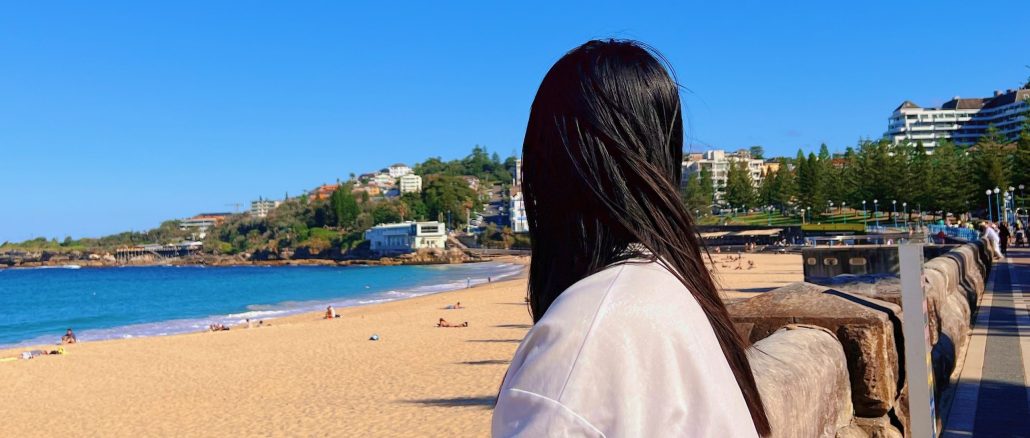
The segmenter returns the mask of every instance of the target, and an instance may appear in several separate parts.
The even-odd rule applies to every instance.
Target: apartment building
[[[251,206],[249,212],[249,214],[256,217],[263,218],[267,216],[270,211],[281,205],[282,201],[277,201],[262,199],[251,201]]]
[[[724,193],[730,166],[735,163],[742,163],[747,166],[748,172],[756,186],[762,182],[767,164],[764,160],[752,158],[749,151],[744,148],[735,152],[728,153],[723,150],[709,150],[702,153],[691,153],[686,156],[682,164],[682,176],[681,185],[685,185],[690,176],[703,170],[708,170],[712,177],[713,188],[715,189],[715,202],[721,202]]]
[[[413,173],[413,169],[406,165],[402,163],[397,163],[390,166],[389,165],[388,172],[391,178],[400,178],[406,175]]]
[[[407,174],[400,177],[399,182],[399,191],[401,194],[406,193],[419,193],[422,189],[422,183],[423,181],[421,176],[413,174]]]
[[[520,187],[514,186],[511,190],[509,205],[509,221],[511,228],[514,233],[524,233],[529,231],[523,194]]]
[[[888,119],[888,127],[885,136],[895,144],[903,142],[914,144],[921,142],[929,153],[944,139],[948,139],[959,146],[970,146],[976,143],[986,132],[989,126],[993,126],[1003,136],[1008,140],[1013,141],[1017,138],[1030,107],[1027,102],[1030,97],[1030,88],[994,92],[993,96],[985,98],[962,98],[957,96],[938,107],[922,107],[907,100],[897,107]]]

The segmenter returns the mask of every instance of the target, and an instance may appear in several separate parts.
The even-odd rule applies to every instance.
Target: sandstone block
[[[755,343],[788,324],[808,324],[823,327],[835,334],[841,343],[847,360],[853,403],[857,416],[878,417],[885,415],[891,408],[898,393],[901,372],[895,333],[900,333],[900,309],[896,305],[883,301],[807,283],[795,283],[746,300],[727,305],[729,312],[735,323],[754,323],[749,341]]]
[[[802,325],[788,325],[754,344],[748,351],[748,357],[772,427],[774,437],[835,437],[838,431],[851,423],[853,415],[847,361],[840,343],[834,334],[822,327]]]

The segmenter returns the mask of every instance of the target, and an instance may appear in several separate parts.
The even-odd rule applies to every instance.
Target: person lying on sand
[[[210,324],[209,329],[211,331],[225,331],[230,330],[230,328],[220,323]]]
[[[462,323],[453,323],[447,322],[444,318],[440,318],[437,327],[468,327],[468,322],[466,321]]]
[[[62,336],[61,341],[62,344],[73,344],[77,342],[77,339],[71,328],[68,328],[65,335]]]
[[[455,304],[446,306],[445,309],[451,310],[458,309],[462,309],[464,308],[459,301]]]
[[[748,260],[748,268],[746,269],[750,270],[755,268],[755,264],[753,260]]]

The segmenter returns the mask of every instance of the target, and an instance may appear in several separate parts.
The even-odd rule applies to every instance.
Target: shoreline
[[[0,263],[0,271],[10,269],[98,269],[132,267],[235,267],[258,266],[321,266],[336,267],[359,266],[393,266],[450,265],[496,261],[497,259],[511,256],[484,256],[477,258],[467,258],[455,261],[445,259],[431,260],[409,260],[403,257],[385,257],[378,259],[354,259],[344,260],[322,259],[256,260],[220,260],[210,263],[204,260],[198,261],[194,259],[174,259],[161,262],[140,262],[126,263],[89,260],[30,262],[9,265]]]
[[[498,284],[526,279],[528,262],[517,256],[499,256],[490,260],[472,261],[460,263],[435,263],[423,265],[482,263],[490,262],[511,264],[520,266],[518,272],[502,275],[492,282],[479,280],[468,287],[460,287],[448,288],[394,298],[352,297],[340,297],[324,300],[310,300],[310,305],[296,308],[253,310],[248,308],[258,303],[250,303],[238,312],[192,318],[176,318],[101,328],[84,329],[79,333],[86,333],[97,330],[105,331],[180,321],[201,321],[224,324],[232,329],[246,329],[246,323],[238,320],[248,318],[232,316],[263,311],[277,311],[283,314],[251,319],[252,328],[258,328],[259,321],[281,321],[295,317],[317,315],[324,315],[324,310],[310,310],[309,307],[332,305],[339,315],[343,310],[373,306],[477,288],[491,284]],[[400,265],[361,265],[282,264],[210,265],[137,265],[94,267],[89,269],[98,269],[168,267],[204,268],[259,267],[305,267],[396,266]],[[210,332],[211,330],[199,326],[194,329],[163,334],[137,335],[126,335],[90,340],[79,340],[77,344],[186,335],[190,334]],[[9,344],[0,344],[0,358],[7,357],[11,351],[22,350],[52,349],[66,345],[59,342],[49,343],[31,343],[32,338]],[[13,270],[24,269],[69,269],[57,267],[9,268]],[[443,286],[436,284],[417,285],[412,290],[424,287]],[[60,340],[60,332],[53,338]]]

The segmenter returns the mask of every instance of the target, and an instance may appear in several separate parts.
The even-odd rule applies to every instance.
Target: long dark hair
[[[737,333],[702,258],[701,245],[689,213],[678,196],[683,146],[683,123],[677,83],[665,67],[668,63],[653,50],[630,40],[589,41],[565,55],[547,73],[533,102],[523,148],[523,186],[532,250],[529,279],[529,302],[534,321],[539,321],[553,301],[570,285],[613,264],[634,258],[661,259],[692,294],[708,318],[750,410],[758,434],[769,435],[770,426],[745,353],[745,344]]]

